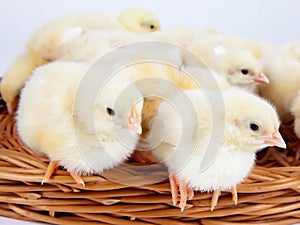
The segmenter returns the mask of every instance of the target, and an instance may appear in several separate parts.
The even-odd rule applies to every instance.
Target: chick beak
[[[129,114],[128,121],[128,128],[129,130],[138,134],[141,134],[142,132],[141,121],[139,119],[138,115],[134,109],[131,109],[130,116]]]
[[[270,146],[275,146],[286,149],[286,144],[281,135],[277,130],[276,132],[274,132],[271,138],[267,138],[265,141],[265,145],[266,144]]]
[[[253,80],[256,82],[263,83],[267,83],[268,84],[269,83],[269,79],[267,78],[263,72],[261,72],[255,76]]]

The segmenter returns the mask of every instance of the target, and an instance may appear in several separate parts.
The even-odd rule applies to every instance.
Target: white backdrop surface
[[[70,0],[0,0],[1,5],[0,11],[0,77],[15,57],[22,53],[25,44],[33,30],[39,27],[47,21],[61,15],[75,13],[98,12],[104,11],[118,13],[129,7],[139,6],[150,10],[156,14],[161,21],[162,29],[166,29],[175,26],[183,26],[198,29],[214,29],[223,32],[242,36],[254,40],[268,42],[274,44],[282,44],[293,41],[300,40],[300,0],[294,0],[200,0],[180,0],[182,1],[167,0]],[[0,224],[28,224],[27,222],[15,221],[0,217]]]

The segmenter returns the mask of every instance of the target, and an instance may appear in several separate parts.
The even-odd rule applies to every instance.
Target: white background
[[[254,40],[268,42],[274,44],[283,44],[292,41],[300,40],[300,0],[188,0],[171,1],[165,0],[75,0],[0,0],[0,74],[1,77],[8,66],[16,56],[22,53],[25,44],[33,30],[39,27],[47,21],[61,15],[74,13],[93,12],[99,12],[104,11],[118,13],[129,7],[138,6],[148,9],[156,14],[161,21],[162,29],[166,29],[175,26],[183,26],[202,30],[205,29],[215,29],[225,33],[233,34],[245,37]],[[8,221],[0,218],[0,224],[9,224]],[[11,224],[23,224],[23,222],[12,222]]]

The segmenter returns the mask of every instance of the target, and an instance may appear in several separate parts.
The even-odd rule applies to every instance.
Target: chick
[[[203,43],[200,45],[205,46],[221,46],[227,49],[237,49],[246,50],[252,53],[255,58],[260,58],[263,49],[265,45],[264,43],[254,42],[241,37],[221,33],[217,31],[194,31],[193,34],[193,40]]]
[[[20,89],[21,89],[28,78],[28,75],[31,74],[34,69],[39,65],[44,63],[42,59],[41,59],[33,52],[29,50],[28,51],[28,52],[18,57],[13,63],[7,70],[2,78],[0,85],[0,91],[3,98],[6,103],[8,111],[11,115],[15,109],[16,97],[18,94]]]
[[[172,29],[146,34],[145,37],[152,40],[166,41],[179,46],[186,48],[195,54],[211,69],[218,73],[225,75],[229,82],[233,85],[255,92],[257,91],[257,86],[261,83],[269,83],[268,78],[264,75],[259,61],[247,47],[247,41],[242,39],[237,38],[220,34],[215,31],[194,31],[178,27]],[[183,58],[183,61],[189,61],[189,58]]]
[[[287,147],[278,130],[280,122],[274,108],[266,101],[246,91],[234,88],[222,92],[223,99],[225,108],[223,113],[219,112],[215,118],[211,117],[213,109],[201,90],[197,89],[182,92],[160,105],[157,111],[157,116],[163,122],[164,132],[164,140],[160,143],[155,143],[156,138],[153,138],[151,145],[157,146],[153,151],[154,156],[164,163],[168,168],[170,175],[170,181],[172,196],[172,201],[175,206],[178,198],[178,184],[180,195],[180,202],[179,206],[183,212],[187,199],[191,199],[193,195],[193,190],[204,192],[207,191],[213,191],[211,206],[212,211],[217,203],[221,191],[231,191],[234,203],[237,204],[237,196],[236,185],[243,181],[251,170],[255,162],[255,153],[261,149],[270,146]],[[162,134],[162,124],[158,123],[154,123],[151,127],[152,134]],[[211,155],[209,167],[201,168],[202,161],[206,154]],[[213,134],[213,130],[219,127],[223,127],[225,131]],[[205,94],[213,96],[216,95],[215,91],[206,90]],[[181,106],[183,114],[178,113]],[[212,148],[215,142],[215,148]]]
[[[288,53],[290,55],[296,59],[296,60],[300,61],[300,43],[299,41],[297,42],[292,42],[285,45],[284,48]]]
[[[119,15],[119,19],[124,27],[129,30],[138,33],[142,33],[151,32],[155,31],[160,30],[160,26],[159,19],[152,13],[144,9],[140,8],[131,8],[121,13],[123,14]]]
[[[78,88],[82,79],[87,71],[88,67],[83,64],[71,62],[54,62],[36,69],[22,91],[16,118],[17,122],[17,129],[20,136],[24,143],[38,153],[48,156],[51,162],[42,182],[47,182],[54,170],[56,163],[68,170],[77,182],[85,185],[79,175],[85,174],[98,173],[113,167],[125,160],[133,151],[136,140],[135,138],[128,138],[126,143],[122,143],[116,136],[116,132],[126,135],[137,134],[141,134],[141,113],[143,102],[141,92],[134,86],[130,86],[126,89],[130,82],[121,77],[116,75],[105,86],[102,90],[94,105],[90,106],[86,106],[84,100],[79,103],[85,107],[78,107],[82,112],[78,111],[74,104]],[[94,119],[89,117],[88,111],[93,113]],[[116,101],[122,96],[122,101]],[[127,91],[121,95],[125,88]]]
[[[13,102],[21,88],[24,86],[24,82],[29,78],[34,68],[54,60],[62,59],[78,61],[80,57],[84,57],[95,52],[89,53],[92,49],[85,50],[84,42],[87,38],[82,36],[91,31],[99,30],[108,30],[125,31],[138,33],[151,32],[160,29],[159,21],[155,15],[148,11],[141,8],[130,8],[117,16],[112,14],[106,13],[75,15],[64,16],[49,22],[39,29],[34,32],[31,38],[26,45],[27,49],[23,55],[16,59],[4,75],[0,89],[2,95],[11,113],[13,106]],[[105,46],[108,41],[95,43],[91,47],[100,46]],[[123,37],[126,41],[127,34],[120,32],[119,41]],[[116,46],[115,37],[109,42],[113,44],[109,46],[111,48]],[[81,46],[71,45],[72,41],[76,42]],[[71,48],[72,52],[65,52]],[[104,36],[109,39],[109,34]],[[81,43],[77,40],[82,38]],[[106,33],[103,31],[102,34]]]
[[[299,106],[299,102],[300,78],[300,61],[296,59],[289,49],[284,46],[278,47],[272,46],[267,47],[269,48],[265,48],[261,58],[261,62],[264,72],[270,80],[270,85],[262,85],[259,87],[259,91],[262,96],[270,101],[275,105],[280,116],[282,121],[286,121],[286,118],[290,118],[289,114],[293,114],[295,118],[295,131],[300,139],[300,128],[297,121],[299,120],[300,116]]]
[[[254,57],[252,53],[245,49],[231,48],[226,48],[222,46],[207,46],[201,41],[195,41],[187,47],[198,56],[206,63],[208,67],[217,72],[224,75],[231,84],[239,87],[256,93],[259,83],[269,83],[268,78],[263,74],[262,67],[258,59]]]
[[[146,10],[139,8],[132,8],[125,11],[118,16],[116,16],[109,14],[102,14],[72,15],[59,18],[46,24],[45,26],[35,32],[28,44],[29,47],[35,50],[40,57],[48,59],[50,57],[49,54],[53,55],[55,51],[79,36],[87,33],[92,30],[100,30],[104,31],[111,30],[118,30],[127,31],[135,33],[151,32],[160,29],[159,21],[154,15]]]

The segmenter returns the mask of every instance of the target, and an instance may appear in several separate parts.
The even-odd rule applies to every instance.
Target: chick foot
[[[218,202],[218,199],[221,194],[221,191],[217,190],[214,190],[213,193],[211,203],[211,211],[213,211]],[[236,187],[232,187],[231,190],[232,197],[232,201],[233,201],[236,206],[238,201],[238,196],[237,192]]]
[[[54,161],[51,160],[48,166],[44,176],[41,183],[42,185],[50,180],[50,178],[55,171],[58,167],[58,164]],[[77,184],[81,184],[84,188],[85,184],[81,177],[78,173],[74,172],[70,172],[70,174]]]
[[[189,188],[187,184],[182,180],[178,179],[175,175],[173,175],[169,177],[171,192],[172,198],[172,202],[175,207],[178,201],[178,191],[180,194],[180,198],[179,207],[181,210],[181,212],[183,212],[186,205],[187,200],[191,200],[194,196],[194,192],[192,188]]]

